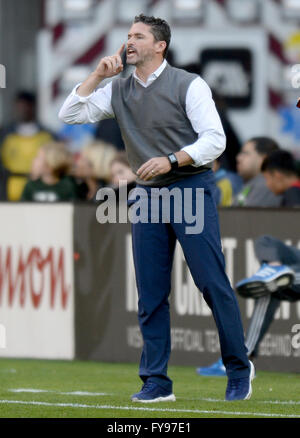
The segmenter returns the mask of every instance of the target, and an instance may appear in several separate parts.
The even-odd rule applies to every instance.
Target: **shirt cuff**
[[[182,150],[186,152],[194,161],[195,162],[190,165],[194,167],[198,167],[202,166],[202,164],[197,158],[194,147],[191,145],[187,146],[186,146],[180,150]]]
[[[91,97],[94,93],[94,92],[87,96],[80,96],[77,94],[77,90],[82,83],[78,83],[73,89],[71,93],[73,96],[77,97],[79,102],[84,103],[86,103]]]

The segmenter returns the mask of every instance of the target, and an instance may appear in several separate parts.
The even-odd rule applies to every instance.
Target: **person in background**
[[[135,182],[136,178],[136,176],[131,169],[125,152],[119,152],[113,160],[112,160],[110,164],[111,178],[110,182],[111,180],[112,185],[117,187],[120,183],[122,181],[126,180],[128,185],[129,184]]]
[[[219,161],[215,160],[213,164],[213,168],[215,179],[216,185],[216,189],[214,193],[216,204],[219,206],[230,206],[232,203],[233,193],[233,189],[232,184],[227,175],[226,170],[221,168]]]
[[[254,137],[247,141],[243,146],[241,151],[237,156],[237,168],[238,174],[242,177],[244,184],[240,191],[233,200],[233,206],[256,207],[278,207],[281,202],[281,197],[274,194],[267,186],[264,177],[261,172],[261,167],[264,160],[269,154],[276,150],[279,150],[279,146],[273,139],[266,137]]]
[[[71,166],[71,156],[63,143],[52,142],[45,145],[40,148],[36,157],[33,161],[32,170],[32,179],[27,182],[25,186],[21,197],[21,201],[47,202],[71,201],[76,199],[76,188],[72,180],[67,175]]]
[[[73,172],[73,176],[78,182],[78,191],[80,199],[90,200],[94,200],[96,194],[99,188],[106,186],[110,183],[110,164],[117,154],[116,148],[111,144],[99,141],[84,147],[75,161]]]
[[[20,198],[27,180],[32,164],[33,160],[41,146],[51,141],[54,137],[51,133],[38,122],[36,116],[36,98],[34,94],[26,91],[21,91],[17,93],[15,100],[15,122],[0,132],[0,158],[1,164],[0,187],[0,200],[18,201]]]
[[[280,150],[274,152],[267,157],[262,164],[261,170],[265,178],[267,187],[276,195],[281,195],[282,199],[280,205],[284,207],[293,207],[297,206],[300,207],[300,179],[295,160],[290,152]]]
[[[117,154],[115,158],[111,162],[110,167],[111,177],[110,181],[116,193],[116,199],[119,200],[119,186],[126,184],[127,186],[127,196],[131,190],[136,186],[136,179],[137,177],[131,169],[127,157],[126,152],[121,151]]]
[[[215,199],[217,206],[231,206],[233,198],[239,191],[242,185],[242,181],[241,177],[237,174],[226,169],[222,167],[221,162],[221,157],[218,157],[213,164],[213,168],[216,184]]]

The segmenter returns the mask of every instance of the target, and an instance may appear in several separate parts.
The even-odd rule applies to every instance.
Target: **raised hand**
[[[96,68],[95,72],[99,77],[103,78],[107,78],[112,77],[120,73],[123,69],[123,65],[121,57],[123,51],[125,47],[125,46],[124,42],[122,45],[114,55],[105,57],[101,59],[97,67]]]

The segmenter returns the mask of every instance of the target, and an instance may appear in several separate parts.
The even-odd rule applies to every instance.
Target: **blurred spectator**
[[[40,147],[51,140],[53,136],[49,131],[39,124],[36,118],[36,99],[35,95],[29,92],[21,91],[16,95],[15,104],[15,122],[0,132],[0,159],[2,168],[0,178],[0,200],[8,200],[15,201],[19,200],[27,180],[28,175],[30,171],[33,159],[36,155]]]
[[[93,200],[99,188],[106,186],[110,183],[110,164],[116,155],[117,152],[115,147],[111,144],[99,141],[91,144],[83,148],[76,160],[75,163],[73,175],[79,182],[79,197],[82,199]]]
[[[216,204],[220,206],[231,206],[233,198],[233,196],[237,194],[241,188],[242,184],[242,180],[240,176],[233,172],[227,170],[221,167],[221,161],[220,157],[214,161],[213,165],[213,169],[215,177],[216,185],[217,190],[215,192],[215,196]]]
[[[297,170],[297,166],[292,154],[287,151],[280,150],[272,153],[263,161],[261,169],[265,178],[267,187],[276,195],[281,195],[282,197],[281,206],[289,207],[298,206],[300,207],[300,179]]]
[[[71,163],[71,156],[63,143],[52,142],[43,146],[40,148],[36,157],[33,161],[32,170],[32,179],[26,183],[21,199],[23,201],[47,202],[70,201],[76,199],[76,188],[72,180],[67,175],[70,169]]]
[[[261,172],[261,167],[262,163],[267,156],[274,151],[279,150],[279,146],[273,139],[266,137],[255,137],[247,141],[243,146],[241,151],[237,156],[237,168],[238,174],[242,177],[244,184],[241,190],[235,198],[233,202],[233,206],[258,207],[276,207],[280,205],[281,201],[281,197],[274,194],[271,191],[266,185],[265,179]]]
[[[110,176],[112,185],[117,187],[119,184],[121,180],[126,180],[128,185],[136,180],[136,176],[131,169],[125,152],[119,152],[113,160],[111,161],[110,168],[111,175]]]
[[[119,187],[121,184],[121,181],[126,181],[125,183],[123,182],[122,185],[127,184],[127,194],[129,194],[130,190],[134,188],[136,184],[136,175],[132,171],[128,162],[126,152],[119,152],[113,160],[112,160],[110,168],[111,174],[111,183],[116,192],[116,199],[119,200]]]

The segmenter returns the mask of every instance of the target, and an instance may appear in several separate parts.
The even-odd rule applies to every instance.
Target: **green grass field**
[[[169,374],[174,382],[174,392],[177,398],[176,402],[149,404],[131,403],[130,395],[140,389],[141,384],[138,375],[138,366],[134,364],[113,364],[93,362],[0,359],[0,417],[5,418],[145,418],[272,418],[294,417],[300,418],[300,375],[257,371],[257,376],[253,382],[253,395],[249,401],[233,402],[223,402],[227,378],[207,378],[197,376],[193,367],[169,367]]]

